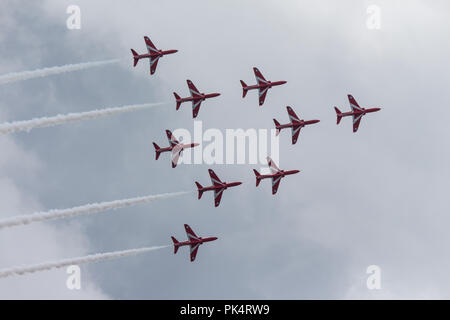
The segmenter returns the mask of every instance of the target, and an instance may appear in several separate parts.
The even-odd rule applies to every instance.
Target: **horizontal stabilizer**
[[[198,189],[198,199],[201,199],[203,192],[202,188],[203,190],[203,188],[201,184],[196,181],[195,183]]]
[[[177,239],[172,236],[171,238],[173,242],[174,246],[174,254],[176,254],[178,250],[179,246],[179,241],[178,243]]]
[[[160,147],[154,142],[153,141],[153,145],[155,149],[156,154],[155,156],[155,160],[158,160],[159,157],[161,152],[160,149]]]
[[[177,93],[173,92],[174,95],[176,100],[176,109],[177,111],[180,107],[181,103],[180,99],[181,101],[181,98]]]
[[[240,82],[242,86],[243,90],[243,94],[242,97],[244,98],[246,95],[248,90],[247,86],[244,81],[240,80]]]
[[[257,170],[253,169],[254,172],[256,177],[256,186],[258,186],[261,181],[260,174]]]
[[[275,119],[273,119],[276,129],[276,136],[278,136],[280,132],[281,129],[278,127],[280,127],[280,123]]]
[[[337,119],[337,124],[339,124],[342,118],[342,112],[336,107],[334,107],[335,111],[336,111]]]
[[[131,49],[131,51],[133,55],[134,61],[134,66],[133,64],[134,68],[137,64],[139,60],[139,56],[137,52],[135,50]]]

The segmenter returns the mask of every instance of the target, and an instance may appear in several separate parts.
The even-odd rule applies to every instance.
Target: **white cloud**
[[[82,232],[76,224],[71,224],[63,226],[58,226],[42,224],[1,231],[0,236],[0,268],[5,268],[20,265],[32,264],[55,259],[80,256],[88,253],[88,246]],[[91,281],[88,272],[82,269],[82,290],[69,290],[66,286],[67,276],[64,269],[2,279],[0,281],[0,299],[103,299],[108,297]],[[37,200],[31,195],[26,194],[18,188],[14,182],[14,177],[11,173],[17,170],[23,170],[28,175],[33,175],[33,170],[38,170],[39,164],[35,155],[22,149],[16,145],[12,139],[5,137],[0,137],[0,147],[2,154],[0,165],[0,217],[3,218],[34,211],[42,208]]]

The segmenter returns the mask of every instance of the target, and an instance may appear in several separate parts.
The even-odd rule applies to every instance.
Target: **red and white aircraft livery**
[[[258,186],[262,179],[271,178],[272,180],[272,192],[273,196],[277,192],[281,179],[282,178],[288,175],[296,174],[297,173],[301,171],[299,170],[290,170],[288,171],[280,170],[270,157],[267,157],[268,164],[271,170],[272,174],[266,175],[261,175],[257,170],[253,170],[256,176],[256,186]]]
[[[177,93],[173,93],[176,99],[176,110],[178,110],[183,102],[192,101],[192,108],[193,118],[196,118],[198,114],[200,108],[201,102],[207,100],[205,99],[213,98],[221,95],[219,94],[221,93],[209,93],[211,94],[200,93],[200,92],[190,80],[186,80],[191,94],[191,97],[181,98]]]
[[[277,137],[278,135],[282,129],[287,128],[291,128],[292,130],[292,144],[295,144],[297,142],[300,131],[304,126],[314,124],[320,122],[320,120],[304,120],[299,119],[295,112],[293,110],[290,106],[286,106],[287,110],[291,123],[285,124],[281,124],[275,119],[272,120],[274,121],[276,128],[276,133]]]
[[[192,148],[199,145],[199,143],[194,143],[184,144],[179,142],[175,137],[170,130],[166,130],[166,134],[170,145],[169,147],[160,148],[154,141],[153,144],[156,153],[155,158],[157,160],[162,152],[167,152],[171,151],[172,153],[172,168],[175,168],[182,153],[184,149],[188,148]]]
[[[349,101],[352,111],[350,112],[346,112],[342,113],[337,107],[334,107],[335,110],[337,115],[337,124],[339,124],[342,118],[342,117],[351,116],[353,117],[353,132],[357,132],[357,131],[359,127],[362,116],[368,113],[376,112],[382,109],[380,108],[371,108],[367,109],[360,107],[352,95],[349,94],[348,97]]]
[[[189,245],[190,247],[190,259],[192,263],[195,259],[200,245],[206,242],[210,242],[219,239],[216,237],[208,237],[206,238],[198,237],[189,226],[190,225],[185,224],[184,226],[187,234],[188,240],[183,242],[180,242],[176,240],[173,236],[171,238],[173,242],[174,246],[174,254],[176,254],[178,250],[179,247]]]
[[[277,81],[273,82],[266,80],[259,70],[257,70],[259,69],[255,67],[253,68],[257,83],[256,85],[247,86],[244,81],[240,80],[243,90],[243,99],[246,95],[248,90],[257,89],[258,89],[259,95],[259,105],[262,106],[265,100],[268,89],[273,87],[287,83],[287,81]]]
[[[227,189],[229,187],[234,187],[242,184],[242,182],[233,182],[229,183],[223,182],[220,180],[212,169],[209,169],[208,171],[213,185],[208,187],[203,187],[200,183],[196,182],[195,183],[198,189],[198,198],[199,200],[202,196],[203,192],[208,191],[214,191],[214,199],[215,207],[218,207],[220,203],[222,197],[223,191]]]
[[[159,59],[165,55],[170,54],[176,53],[178,50],[165,50],[165,51],[157,49],[152,42],[147,36],[143,36],[147,47],[148,53],[146,54],[139,55],[135,50],[131,49],[131,51],[133,55],[134,60],[134,64],[133,66],[135,67],[140,59],[145,58],[149,58],[150,60],[150,74],[154,74],[156,70],[158,62]]]

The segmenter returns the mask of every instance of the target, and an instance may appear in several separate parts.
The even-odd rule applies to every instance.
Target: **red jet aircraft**
[[[209,169],[208,171],[213,185],[208,187],[203,187],[200,183],[196,182],[195,183],[198,189],[198,198],[199,200],[202,196],[203,192],[208,191],[214,191],[214,199],[215,207],[218,207],[220,203],[223,192],[225,190],[229,187],[234,187],[242,184],[242,182],[233,182],[229,183],[223,182],[220,180],[212,169]]]
[[[292,128],[292,144],[295,144],[297,142],[300,131],[304,126],[314,124],[320,122],[320,120],[300,120],[296,114],[290,106],[286,106],[287,110],[291,123],[281,125],[276,119],[273,119],[274,122],[276,127],[276,136],[280,133],[281,129],[288,128]]]
[[[352,111],[350,112],[346,112],[342,113],[337,107],[334,107],[335,110],[337,115],[337,124],[339,124],[342,118],[342,117],[351,116],[353,117],[353,132],[357,132],[357,131],[359,127],[362,116],[368,113],[376,112],[382,109],[380,108],[371,108],[367,109],[360,107],[352,95],[349,94],[348,97]]]
[[[211,94],[200,93],[200,92],[190,80],[186,80],[191,94],[191,97],[181,98],[177,93],[173,93],[176,99],[176,110],[178,110],[183,102],[192,101],[192,106],[193,118],[196,118],[198,114],[200,108],[201,102],[207,100],[205,99],[213,98],[221,95],[219,94],[221,93],[209,93]]]
[[[157,160],[162,152],[167,152],[172,151],[172,168],[175,168],[182,153],[184,149],[188,148],[192,148],[199,145],[199,143],[193,143],[185,144],[181,143],[175,138],[170,130],[166,130],[166,134],[169,141],[170,146],[168,147],[160,148],[154,141],[153,143],[155,150],[156,153],[155,158]]]
[[[176,254],[178,250],[179,247],[189,245],[190,247],[190,259],[192,263],[195,259],[200,245],[206,242],[210,242],[219,239],[216,237],[208,237],[206,238],[198,237],[189,226],[190,225],[185,224],[184,226],[187,234],[188,240],[189,241],[180,242],[176,240],[173,236],[171,238],[173,242],[174,246],[174,254]]]
[[[133,53],[134,63],[134,67],[135,67],[140,59],[145,58],[149,58],[150,60],[150,74],[154,74],[158,63],[158,60],[165,55],[170,54],[176,53],[178,50],[165,50],[165,51],[157,49],[151,41],[147,36],[143,36],[147,47],[148,53],[146,54],[139,55],[135,50],[131,49],[132,55]]]
[[[248,90],[257,89],[258,89],[259,93],[259,105],[262,106],[265,100],[266,95],[269,88],[287,83],[287,81],[277,81],[273,82],[269,81],[266,80],[258,69],[258,68],[255,67],[253,68],[257,83],[256,85],[247,86],[243,80],[240,80],[243,90],[243,99],[246,95]]]
[[[277,192],[281,179],[282,178],[288,175],[296,174],[297,173],[301,171],[299,170],[290,170],[288,171],[280,170],[270,157],[267,157],[268,164],[270,167],[272,174],[266,175],[261,175],[257,170],[253,170],[256,176],[256,186],[258,186],[262,179],[271,178],[272,178],[272,192],[273,196]]]

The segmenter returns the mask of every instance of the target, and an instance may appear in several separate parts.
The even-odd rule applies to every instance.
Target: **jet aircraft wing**
[[[218,177],[212,169],[210,169],[208,170],[211,180],[211,181],[214,186],[223,185],[223,183]]]
[[[150,60],[150,73],[153,74],[155,73],[160,56],[154,56],[156,57],[151,57]]]
[[[272,193],[273,195],[277,193],[278,188],[282,177],[281,176],[277,176],[272,178]]]

